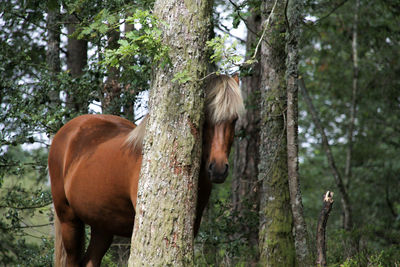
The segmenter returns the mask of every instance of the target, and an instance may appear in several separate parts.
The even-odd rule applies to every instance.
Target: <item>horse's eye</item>
[[[235,119],[234,118],[232,122],[235,123],[237,122],[238,118],[237,116]]]

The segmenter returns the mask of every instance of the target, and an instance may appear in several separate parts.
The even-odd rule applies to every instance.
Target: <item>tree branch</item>
[[[320,133],[322,140],[322,144],[330,166],[331,170],[333,176],[337,186],[341,194],[341,202],[343,206],[344,214],[344,228],[349,231],[352,226],[351,210],[349,198],[341,176],[336,166],[334,158],[324,129],[310,97],[305,86],[304,80],[301,76],[298,81],[299,81],[299,86],[305,101],[311,114],[314,123],[317,129]]]
[[[325,15],[314,22],[314,24],[318,23],[322,20],[326,19],[327,18],[339,8],[345,4],[348,0],[344,0],[337,5],[329,12]]]
[[[250,27],[249,27],[246,19],[242,17],[239,11],[240,9],[240,7],[235,4],[237,3],[235,3],[231,0],[228,1],[234,6],[235,11],[239,17],[244,23],[245,24],[247,29],[252,33],[257,36],[259,36],[257,32],[256,32]]]
[[[21,210],[29,209],[33,209],[42,208],[47,206],[53,203],[52,202],[51,200],[50,202],[41,204],[42,205],[26,206],[21,207],[15,206],[10,206],[4,205],[0,206],[0,208],[9,208]]]
[[[228,26],[226,26],[221,23],[220,25],[216,25],[217,28],[221,31],[238,40],[243,44],[247,43],[246,42],[245,40],[239,37],[232,34],[227,27]]]

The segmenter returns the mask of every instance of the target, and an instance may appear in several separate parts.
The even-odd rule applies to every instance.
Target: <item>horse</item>
[[[137,127],[130,121],[114,115],[92,115],[80,115],[67,123],[54,136],[49,152],[48,163],[52,194],[55,211],[55,266],[100,266],[101,261],[111,244],[114,235],[131,237],[133,228],[142,157],[142,145],[147,119],[143,120]],[[209,199],[213,183],[223,183],[228,175],[228,158],[233,141],[236,120],[244,110],[244,105],[237,79],[224,75],[216,75],[205,82],[205,118],[203,126],[202,154],[198,188],[198,195],[194,228],[194,236],[198,231],[203,211]],[[85,223],[91,227],[90,241],[86,252],[84,246]]]

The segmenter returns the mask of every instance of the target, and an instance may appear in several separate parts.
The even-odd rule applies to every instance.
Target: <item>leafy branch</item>
[[[116,49],[106,49],[103,64],[115,67],[119,67],[121,62],[125,59],[139,57],[139,56],[147,58],[151,65],[159,65],[163,67],[169,63],[169,59],[168,55],[169,47],[163,44],[162,39],[162,31],[160,26],[165,23],[163,22],[146,10],[141,10],[137,9],[131,16],[127,18],[125,22],[134,25],[135,29],[125,34],[125,38],[118,41],[120,46]]]
[[[227,34],[222,37],[218,36],[214,38],[207,42],[207,45],[214,53],[210,56],[211,62],[220,64],[219,65],[220,70],[214,73],[224,72],[228,73],[231,68],[236,67],[240,68],[254,64],[258,62],[256,58],[262,41],[265,40],[267,32],[270,26],[270,22],[275,12],[276,7],[278,0],[275,0],[273,7],[268,17],[264,22],[262,27],[263,29],[262,33],[258,41],[253,54],[248,60],[244,61],[244,57],[240,55],[237,51],[237,43],[236,39],[231,45],[226,45],[228,34]],[[235,6],[236,10],[239,7]],[[242,18],[243,22],[245,20]]]

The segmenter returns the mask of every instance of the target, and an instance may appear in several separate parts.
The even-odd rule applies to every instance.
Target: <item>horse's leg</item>
[[[107,232],[102,231],[98,229],[96,229],[92,227],[91,230],[91,237],[89,245],[83,261],[83,265],[89,267],[101,266],[100,265],[101,261],[111,244],[113,239],[113,235]]]
[[[81,261],[84,247],[84,224],[81,222],[76,220],[72,221],[61,222],[62,239],[67,255],[67,266],[79,266]]]

